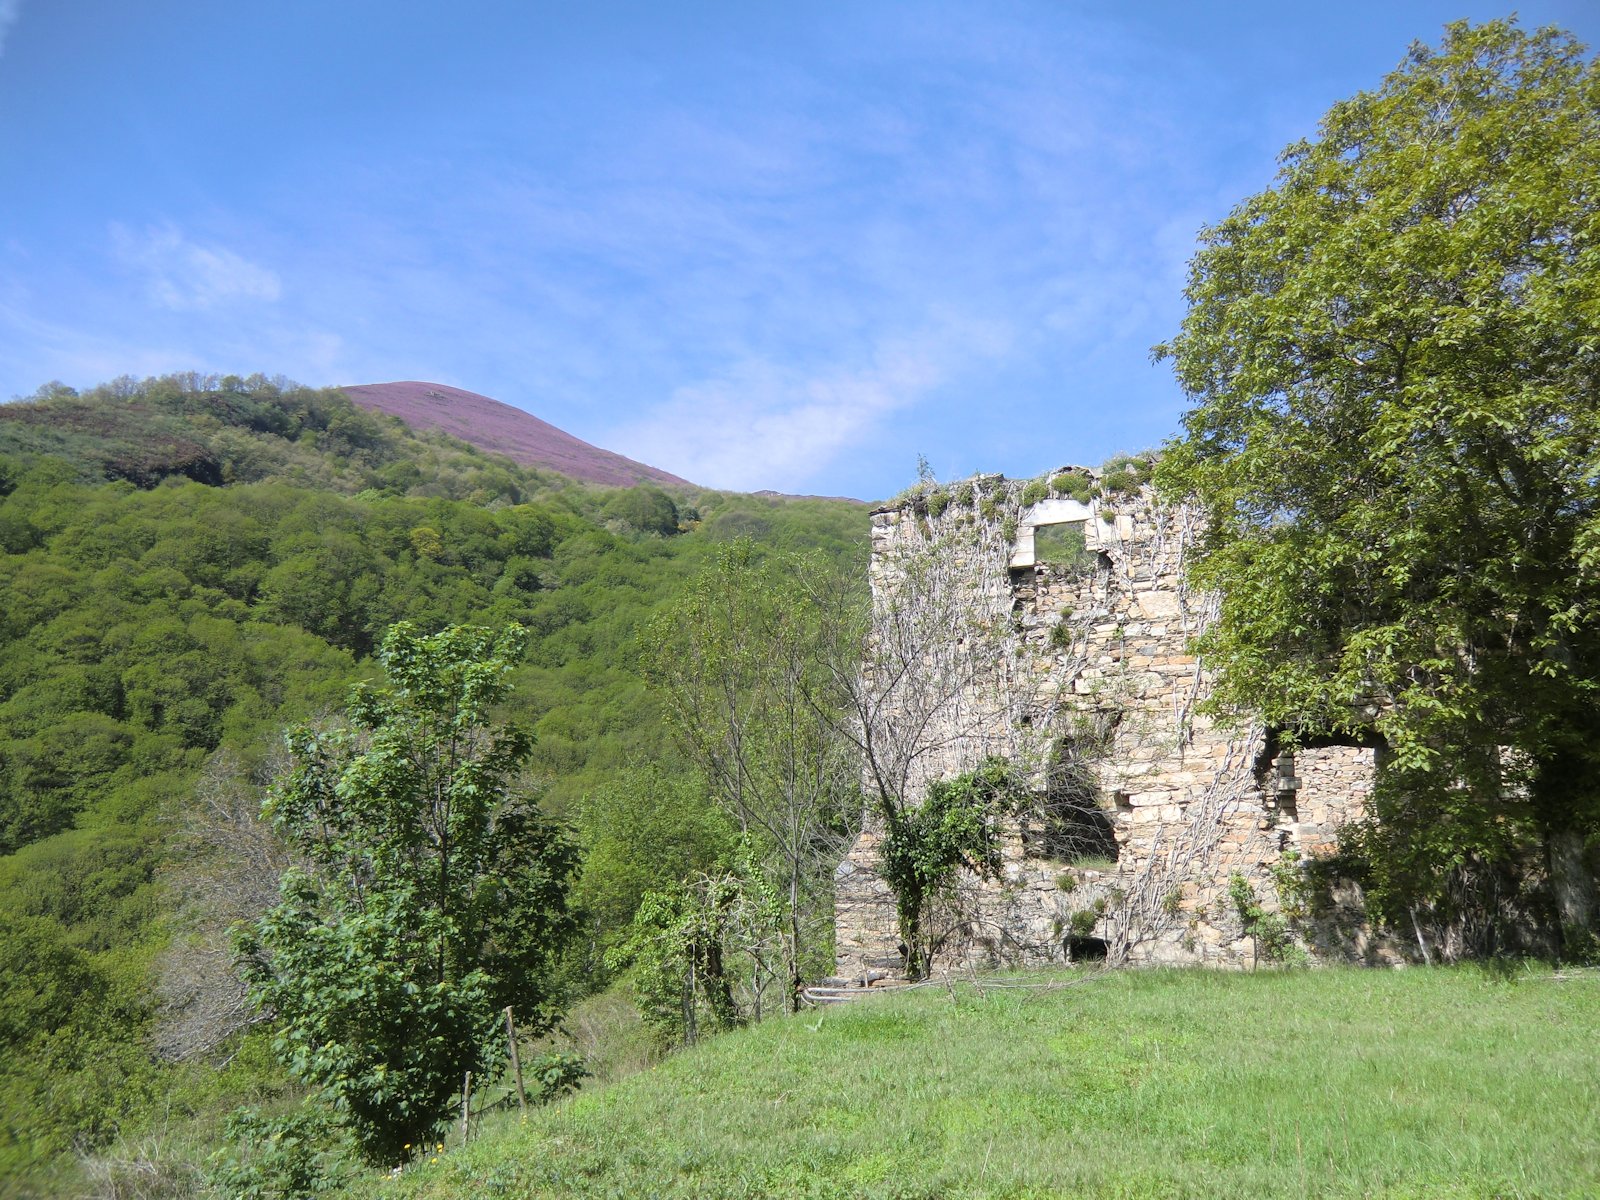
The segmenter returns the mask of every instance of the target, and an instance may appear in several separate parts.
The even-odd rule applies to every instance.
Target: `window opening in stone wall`
[[[1087,547],[1086,520],[1037,525],[1033,530],[1034,560],[1036,564],[1049,566],[1057,575],[1076,576],[1092,574],[1098,566],[1098,555]]]
[[[1295,821],[1297,817],[1302,784],[1298,757],[1307,752],[1334,747],[1377,748],[1381,753],[1384,743],[1382,737],[1373,729],[1323,734],[1310,734],[1274,726],[1268,729],[1255,763],[1255,774],[1263,805],[1278,820]]]
[[[1097,777],[1077,740],[1069,737],[1057,740],[1047,769],[1045,792],[1023,824],[1024,850],[1031,856],[1086,868],[1109,867],[1117,861],[1119,849],[1112,822],[1102,803]]]

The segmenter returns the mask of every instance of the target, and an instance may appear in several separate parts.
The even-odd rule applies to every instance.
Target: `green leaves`
[[[823,957],[815,948],[826,943],[832,908],[826,900],[841,833],[851,828],[860,811],[857,761],[838,729],[847,719],[847,699],[837,681],[842,663],[855,672],[859,644],[851,635],[854,627],[834,622],[830,601],[850,609],[859,592],[845,588],[832,566],[817,556],[765,553],[743,537],[720,548],[680,601],[654,618],[641,637],[641,663],[685,752],[706,780],[713,799],[759,852],[760,868],[773,886],[787,892],[787,924],[782,949],[791,1007],[798,1005],[803,975]]]
[[[703,1029],[729,1029],[743,1022],[748,1012],[736,999],[732,976],[748,963],[758,972],[771,973],[764,965],[765,950],[783,913],[777,895],[764,884],[747,851],[739,855],[733,870],[701,874],[644,894],[635,912],[626,939],[606,951],[607,965],[616,970],[632,968],[631,981],[641,1015],[660,1045],[694,1044]],[[759,994],[749,997],[759,1018]]]
[[[884,812],[886,832],[879,846],[880,871],[895,895],[901,937],[906,946],[908,972],[914,979],[925,975],[930,965],[934,940],[930,930],[931,909],[960,867],[987,876],[1000,869],[999,818],[1014,811],[1021,790],[1005,761],[990,757],[974,771],[931,783],[921,804]]]
[[[1326,732],[1376,725],[1408,778],[1459,773],[1497,746],[1516,746],[1537,758],[1600,755],[1590,697],[1600,676],[1600,632],[1592,548],[1600,542],[1600,362],[1593,333],[1600,306],[1600,72],[1563,33],[1454,23],[1437,51],[1416,51],[1378,87],[1332,107],[1316,139],[1287,149],[1277,183],[1205,232],[1191,267],[1183,331],[1155,353],[1170,359],[1194,406],[1157,472],[1162,489],[1203,509],[1209,526],[1190,569],[1195,582],[1222,592],[1221,614],[1197,645],[1219,672],[1216,705],[1256,711],[1275,724]],[[1558,817],[1539,784],[1529,794],[1546,830]],[[1590,822],[1600,813],[1598,794],[1580,804]]]
[[[279,1059],[299,1078],[319,1088],[344,1118],[365,1155],[376,1162],[398,1162],[405,1143],[420,1143],[446,1115],[466,1070],[486,1079],[499,1072],[499,1013],[510,1004],[524,1030],[547,1029],[560,1008],[552,980],[553,964],[574,926],[565,895],[577,858],[570,844],[512,784],[532,745],[528,734],[490,721],[493,708],[507,696],[509,670],[526,645],[523,631],[457,627],[425,638],[403,623],[390,630],[379,653],[391,686],[351,692],[348,729],[296,728],[287,736],[294,769],[272,796],[266,812],[307,865],[284,875],[280,902],[241,943],[256,1002],[280,1023]]]

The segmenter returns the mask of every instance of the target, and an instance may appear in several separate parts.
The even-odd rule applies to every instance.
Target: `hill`
[[[1600,978],[1513,970],[1499,977],[1464,968],[1378,972],[1346,969],[1252,974],[1196,971],[1119,972],[992,979],[861,1000],[839,1009],[774,1020],[715,1039],[643,1073],[487,1129],[478,1143],[419,1160],[398,1179],[370,1174],[350,1191],[359,1196],[437,1200],[497,1197],[957,1197],[1592,1196],[1600,1193],[1600,1098],[1590,1050],[1600,1030]]]
[[[309,389],[280,378],[199,375],[186,373],[138,381],[127,377],[83,391],[48,384],[32,397],[0,404],[0,458],[13,477],[39,467],[81,482],[124,481],[142,490],[185,479],[212,487],[257,482],[281,482],[351,495],[365,491],[518,503],[573,487],[575,481],[529,468],[436,431],[417,431],[397,418],[364,410],[334,389]]]
[[[344,394],[361,407],[395,416],[417,429],[438,430],[490,452],[503,455],[524,466],[553,471],[583,482],[624,487],[649,482],[681,488],[694,486],[682,478],[583,441],[525,411],[479,394],[429,382],[402,381],[342,387]]]
[[[605,979],[598,955],[648,887],[709,863],[715,845],[694,833],[707,805],[673,757],[666,723],[633,664],[636,631],[682,592],[728,539],[810,549],[852,563],[864,552],[867,518],[860,506],[707,492],[675,501],[655,487],[596,489],[358,407],[345,395],[262,378],[190,376],[118,381],[80,393],[58,386],[0,408],[0,834],[0,1095],[0,1197],[79,1195],[84,1187],[74,1154],[193,1121],[210,1130],[240,1100],[285,1092],[264,1026],[209,1056],[218,1041],[196,996],[237,997],[220,933],[233,916],[204,881],[238,882],[235,833],[249,838],[286,724],[338,710],[350,684],[373,677],[372,647],[391,623],[524,625],[533,641],[514,679],[513,716],[537,735],[532,768],[547,807],[586,845],[611,828],[629,830],[586,868],[575,897],[591,935],[570,966],[575,993]],[[614,813],[658,815],[671,800],[676,829],[652,841]],[[209,961],[224,973],[194,976]]]

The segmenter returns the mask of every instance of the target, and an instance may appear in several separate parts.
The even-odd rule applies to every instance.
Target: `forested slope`
[[[830,501],[783,502],[735,495],[591,490],[357,409],[340,395],[265,380],[186,377],[112,384],[81,396],[53,386],[30,402],[0,406],[0,926],[0,957],[9,967],[0,1003],[0,1180],[45,1191],[48,1165],[151,1120],[159,1105],[166,1121],[281,1082],[258,1048],[234,1044],[226,1073],[199,1059],[168,1061],[186,1048],[159,1000],[183,895],[204,894],[207,856],[228,839],[206,834],[219,790],[258,801],[285,724],[337,710],[350,683],[372,674],[370,651],[390,623],[407,619],[426,631],[452,623],[525,624],[534,647],[516,679],[514,716],[532,723],[547,806],[592,841],[594,814],[613,812],[633,769],[660,772],[673,758],[661,721],[632,664],[635,632],[719,542],[738,535],[850,557],[865,544],[865,508]],[[583,895],[604,899],[590,918],[598,938],[627,911],[663,848],[610,841],[603,878],[586,878]],[[676,777],[663,784],[690,813],[704,801]],[[574,979],[592,977],[593,962],[574,964]]]

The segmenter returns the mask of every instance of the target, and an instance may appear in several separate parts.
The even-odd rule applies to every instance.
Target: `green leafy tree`
[[[732,869],[700,874],[644,894],[634,914],[626,938],[606,952],[610,967],[632,969],[631,981],[643,1019],[661,1045],[695,1044],[703,1030],[725,1030],[761,1016],[761,996],[773,970],[775,936],[782,923],[782,903],[744,851],[736,855]]]
[[[678,531],[678,509],[673,499],[659,488],[643,485],[614,493],[603,509],[607,515],[626,524],[639,532],[670,536]]]
[[[630,921],[647,893],[665,891],[682,881],[716,870],[736,849],[737,831],[720,808],[708,802],[704,786],[692,772],[653,765],[623,770],[585,796],[577,806],[577,820],[586,835],[583,871],[573,896],[603,941],[628,933]]]
[[[354,690],[348,708],[349,726],[337,730],[295,729],[288,738],[294,769],[268,800],[266,812],[305,862],[283,876],[280,901],[242,941],[255,1001],[272,1013],[279,1029],[277,1051],[290,1072],[326,1095],[370,1160],[397,1163],[407,1143],[420,1144],[445,1117],[467,1071],[486,1079],[500,1070],[501,1008],[510,1005],[525,1031],[547,1029],[559,1010],[551,969],[572,928],[565,892],[576,863],[573,848],[513,782],[532,745],[528,733],[492,719],[525,644],[523,631],[458,627],[427,637],[403,623],[389,631],[378,654],[392,686]]]
[[[1276,183],[1206,230],[1191,266],[1183,331],[1156,353],[1171,359],[1193,407],[1158,470],[1166,495],[1197,501],[1209,520],[1192,578],[1223,593],[1221,614],[1199,643],[1219,672],[1218,700],[1308,733],[1376,726],[1391,752],[1373,814],[1388,831],[1365,844],[1421,867],[1391,905],[1443,904],[1462,867],[1543,845],[1562,924],[1582,938],[1595,920],[1595,894],[1582,854],[1600,807],[1600,335],[1600,71],[1568,35],[1498,22],[1450,25],[1438,49],[1417,46],[1378,88],[1334,105],[1316,137],[1287,148]]]
[[[71,1160],[73,1149],[105,1142],[122,1122],[159,1093],[153,1063],[138,1038],[148,1027],[137,994],[137,969],[119,971],[70,945],[55,921],[0,911],[0,958],[7,964],[5,985],[0,994],[0,1112],[0,1176],[9,1195],[61,1195],[66,1182],[57,1176]]]

